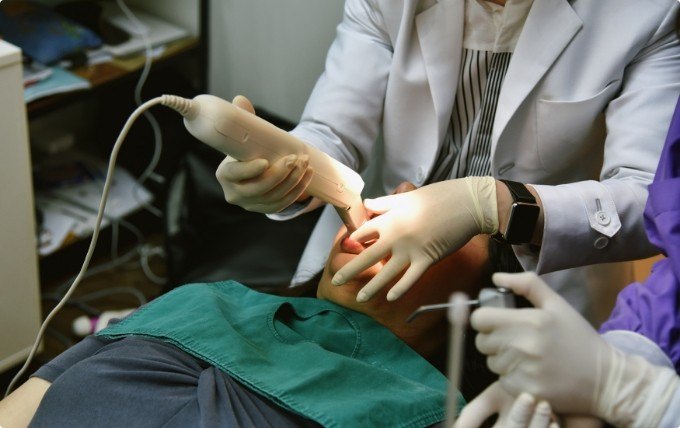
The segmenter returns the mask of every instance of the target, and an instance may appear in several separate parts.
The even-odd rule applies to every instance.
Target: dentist
[[[336,274],[333,282],[341,285],[385,256],[392,256],[389,263],[358,298],[365,301],[393,278],[404,275],[388,296],[392,300],[402,296],[426,268],[480,233],[493,234],[512,244],[523,267],[540,273],[581,312],[589,313],[588,294],[626,284],[630,279],[624,266],[584,265],[642,258],[656,251],[643,234],[642,212],[674,103],[680,93],[680,46],[674,26],[679,7],[675,0],[347,0],[343,19],[328,55],[325,69],[293,134],[356,170],[364,171],[370,163],[378,167],[380,194],[390,193],[400,182],[409,181],[422,187],[407,197],[388,197],[366,202],[367,207],[384,214],[357,230],[352,238],[379,241]],[[304,195],[309,168],[304,158],[287,158],[271,164],[265,161],[237,162],[227,157],[216,172],[228,201],[282,220],[319,207],[320,202]],[[338,219],[327,209],[312,235],[293,283],[302,282],[323,266]]]

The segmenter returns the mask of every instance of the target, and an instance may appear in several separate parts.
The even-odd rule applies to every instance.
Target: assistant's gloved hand
[[[226,200],[230,203],[240,206],[249,211],[271,214],[281,211],[303,197],[304,193],[312,178],[312,171],[309,167],[309,160],[307,155],[289,155],[281,158],[271,164],[265,159],[256,159],[249,161],[239,161],[228,155],[217,169],[216,176],[223,190]],[[242,96],[237,96],[231,103],[254,114],[254,108],[248,99]]]
[[[484,421],[493,415],[498,414],[498,419],[493,428],[557,428],[557,424],[551,420],[552,414],[551,407],[546,401],[536,402],[532,395],[524,393],[516,397],[509,394],[496,382],[490,386],[464,408],[454,427],[459,428],[471,428],[480,427]]]
[[[607,344],[591,326],[562,298],[554,292],[535,273],[494,274],[493,279],[496,285],[507,288],[529,300],[536,308],[521,309],[480,308],[471,315],[471,326],[479,331],[476,341],[477,348],[488,356],[488,367],[500,376],[499,384],[513,396],[525,392],[550,402],[554,410],[563,414],[588,414],[597,416],[619,427],[634,426],[638,427],[657,426],[674,392],[680,383],[673,370],[654,366],[639,357],[627,355]]]
[[[491,177],[467,177],[428,185],[410,192],[364,201],[368,210],[381,215],[371,219],[351,234],[351,239],[364,243],[373,240],[377,240],[336,273],[332,284],[342,285],[361,272],[389,256],[389,260],[378,274],[364,286],[357,296],[359,302],[368,300],[380,289],[406,270],[403,275],[387,294],[387,300],[394,301],[407,291],[429,266],[466,244],[474,236],[482,233],[493,234],[498,230],[498,222],[495,180]]]

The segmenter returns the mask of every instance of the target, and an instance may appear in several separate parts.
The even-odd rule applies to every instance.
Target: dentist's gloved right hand
[[[550,402],[554,411],[563,414],[588,414],[597,416],[619,427],[649,427],[658,425],[680,381],[673,370],[651,365],[640,357],[627,355],[607,344],[591,326],[562,298],[553,291],[534,273],[493,274],[494,283],[528,299],[536,307],[527,309],[480,308],[473,313],[470,320],[472,327],[479,331],[476,341],[477,348],[488,356],[488,368],[501,376],[499,381],[503,389],[514,395],[525,392]]]
[[[498,231],[498,220],[495,179],[491,177],[467,177],[427,185],[412,191],[365,201],[365,205],[368,210],[382,215],[370,219],[350,235],[350,239],[363,243],[377,239],[335,274],[332,281],[334,285],[342,285],[363,271],[386,258],[391,257],[380,271],[358,292],[357,301],[367,301],[380,289],[404,273],[387,294],[387,301],[396,300],[410,288],[430,266],[452,252],[458,250],[477,234],[492,234]]]
[[[223,190],[226,199],[229,203],[241,206],[246,210],[268,214],[280,212],[295,202],[306,197],[305,192],[312,178],[312,170],[309,166],[309,159],[307,155],[289,155],[281,158],[271,164],[265,159],[256,159],[249,161],[239,161],[228,155],[217,169],[216,176]],[[237,96],[231,103],[254,114],[254,108],[248,99],[242,96]]]

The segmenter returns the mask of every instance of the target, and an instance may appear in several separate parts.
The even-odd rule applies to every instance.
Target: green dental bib
[[[368,317],[330,302],[311,298],[286,298],[258,293],[232,281],[218,283],[185,285],[156,299],[120,322],[100,332],[101,336],[114,339],[132,335],[152,337],[171,343],[188,353],[219,368],[250,388],[289,410],[305,416],[327,427],[383,426],[396,427],[419,427],[431,425],[444,419],[447,380],[440,372],[388,330]],[[459,394],[458,403],[461,408],[464,402]]]

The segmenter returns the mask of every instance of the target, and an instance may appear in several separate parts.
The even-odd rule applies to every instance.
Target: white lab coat
[[[647,195],[646,186],[651,182],[680,89],[680,46],[674,27],[678,7],[677,0],[534,0],[502,86],[492,134],[491,163],[493,176],[537,185],[545,213],[543,246],[537,255],[521,245],[514,249],[524,267],[542,274],[583,265],[641,258],[655,253],[646,237],[642,217]],[[389,194],[402,180],[421,185],[427,178],[449,125],[461,64],[465,0],[346,0],[344,17],[327,57],[326,67],[309,100],[300,123],[292,133],[360,172],[372,161],[380,164],[383,191]],[[566,289],[562,272],[545,279],[583,311],[588,291],[578,284],[602,282],[628,283],[630,279],[620,267],[611,266],[568,273],[570,285]],[[324,264],[332,237],[340,224],[332,211],[322,215],[297,271],[312,272]],[[380,134],[385,145],[380,159],[370,159]],[[282,219],[291,216],[289,211],[272,217]],[[314,202],[297,213],[315,208]]]

